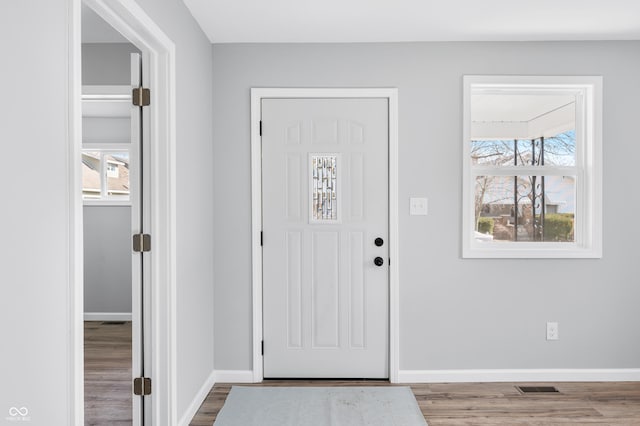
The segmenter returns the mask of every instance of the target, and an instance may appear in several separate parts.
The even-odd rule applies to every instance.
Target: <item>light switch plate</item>
[[[410,197],[410,215],[428,215],[428,198],[418,198]]]

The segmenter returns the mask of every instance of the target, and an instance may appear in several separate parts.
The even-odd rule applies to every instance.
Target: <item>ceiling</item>
[[[183,0],[212,43],[273,42],[391,42],[414,41],[509,41],[564,40],[640,40],[640,0],[385,0]]]

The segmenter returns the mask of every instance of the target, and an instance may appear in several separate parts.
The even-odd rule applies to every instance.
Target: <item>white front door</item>
[[[388,181],[389,117],[388,98],[314,98],[310,99],[263,99],[261,107],[262,134],[263,268],[263,296],[264,378],[387,378],[389,374],[389,249],[389,185]]]

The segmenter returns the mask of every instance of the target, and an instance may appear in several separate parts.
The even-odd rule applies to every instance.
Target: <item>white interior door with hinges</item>
[[[315,98],[311,99],[263,99],[261,106],[262,134],[263,295],[264,378],[387,378],[389,374],[389,204],[389,174],[388,155],[389,145],[388,100],[383,98]]]
[[[151,322],[150,299],[151,293],[149,288],[151,265],[151,253],[143,251],[137,252],[132,245],[132,380],[151,377],[151,335],[149,331]],[[131,190],[132,235],[141,235],[149,232],[150,219],[149,178],[149,108],[133,105],[132,101],[131,110],[131,157],[132,169],[136,172],[131,174]],[[148,54],[131,53],[131,89],[141,88],[148,84]],[[152,424],[151,397],[145,396],[133,395],[133,425]]]

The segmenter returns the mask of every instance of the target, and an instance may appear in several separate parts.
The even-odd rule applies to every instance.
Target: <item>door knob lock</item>
[[[384,240],[382,238],[378,237],[374,240],[374,244],[379,247],[383,245],[384,244]]]
[[[384,262],[383,258],[379,257],[376,257],[374,260],[374,264],[377,266],[382,266]]]

